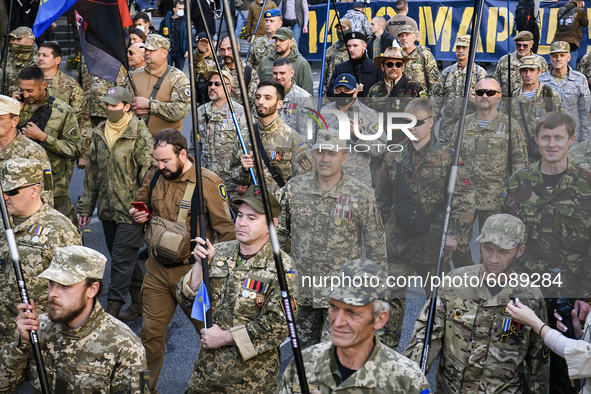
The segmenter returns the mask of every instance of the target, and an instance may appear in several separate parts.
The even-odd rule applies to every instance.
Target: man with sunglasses
[[[500,212],[502,196],[502,190],[510,175],[528,164],[525,141],[519,122],[514,118],[509,124],[509,116],[498,110],[498,104],[501,100],[500,84],[494,77],[488,76],[477,83],[475,93],[475,101],[477,112],[466,116],[462,141],[460,150],[462,158],[470,177],[475,195],[475,211],[474,220],[478,217],[479,231],[488,217]],[[459,239],[459,245],[453,256],[454,267],[458,268],[473,264],[469,243],[472,238],[472,224]],[[456,141],[458,126],[455,126],[451,141]]]
[[[145,48],[143,47],[143,43],[134,43],[128,48],[127,55],[129,65],[131,70],[135,70],[145,66],[146,64],[144,57],[145,53]]]
[[[549,85],[559,94],[563,101],[564,109],[575,121],[577,125],[575,132],[577,137],[575,143],[579,143],[591,137],[591,124],[589,121],[589,109],[591,102],[591,93],[585,76],[579,72],[572,69],[569,63],[572,55],[569,43],[565,41],[554,41],[550,47],[550,61],[552,66],[550,70],[540,75],[539,79],[541,83]]]
[[[424,278],[434,275],[441,241],[448,174],[454,157],[454,151],[433,135],[434,116],[432,104],[428,98],[418,98],[411,101],[404,110],[417,118],[417,124],[408,130],[417,138],[416,142],[408,139],[401,143],[404,149],[399,153],[387,153],[380,172],[376,188],[376,197],[385,226],[388,263],[388,274],[398,276],[411,276],[415,273]],[[451,213],[445,247],[446,252],[453,252],[456,248],[459,237],[467,231],[473,219],[474,211],[474,194],[468,173],[462,162],[458,167],[454,196],[451,205]],[[406,295],[406,287],[392,293],[389,302],[391,306],[390,324],[397,329],[391,332],[385,332],[381,340],[393,348],[397,347],[401,334],[405,311]],[[426,291],[430,295],[430,290],[425,284]],[[443,271],[450,271],[447,266]]]
[[[223,87],[221,80],[222,76],[229,91],[233,88],[233,80],[231,74],[222,68],[221,75],[216,71],[209,71],[204,75],[208,81],[208,92],[210,101],[198,107],[198,115],[201,150],[201,160],[203,167],[212,171],[221,178],[225,185],[229,201],[233,202],[237,195],[238,186],[232,180],[229,163],[233,148],[238,139],[237,132]],[[248,136],[244,107],[236,101],[232,100],[235,115],[244,139],[248,140]],[[194,144],[192,133],[191,135],[191,144]]]
[[[152,225],[156,219],[163,219],[173,222],[179,221],[179,215],[184,211],[187,234],[193,239],[197,236],[198,222],[197,215],[192,215],[198,208],[195,204],[197,190],[185,198],[186,188],[195,186],[196,181],[195,160],[188,155],[187,139],[178,130],[167,128],[158,133],[154,139],[153,154],[156,164],[147,172],[133,202],[143,202],[148,208],[150,213],[132,207],[129,212],[134,223]],[[143,321],[140,337],[145,348],[148,367],[150,371],[150,386],[153,394],[157,393],[156,387],[164,359],[168,326],[174,314],[178,302],[175,296],[175,288],[180,278],[190,270],[195,258],[190,253],[193,243],[185,242],[179,261],[164,263],[161,256],[152,253],[145,264],[146,270],[141,292],[141,300]],[[209,240],[228,241],[235,239],[234,225],[230,217],[225,187],[220,178],[208,169],[202,169],[202,180],[206,235]],[[204,327],[202,323],[196,320],[190,319],[197,332]],[[191,309],[181,308],[187,316],[191,317]]]
[[[435,123],[441,118],[438,137],[442,140],[449,141],[451,136],[454,132],[453,127],[459,119],[460,113],[459,109],[462,104],[464,93],[470,43],[471,39],[470,35],[457,36],[454,48],[458,61],[452,65],[444,69],[438,84],[433,89],[433,100],[435,115]],[[487,74],[485,69],[475,63],[470,84],[470,94],[474,95],[475,86],[477,82],[484,78]]]
[[[528,56],[532,56],[538,59],[542,72],[548,71],[548,65],[545,59],[532,51],[534,44],[534,37],[532,33],[526,30],[517,33],[513,39],[515,46],[515,52],[502,56],[497,64],[494,74],[494,76],[501,85],[501,90],[505,97],[513,97],[513,92],[517,89],[521,87],[522,83],[519,70],[521,59]],[[511,85],[509,88],[509,66],[511,71],[510,78]]]
[[[48,299],[46,282],[36,277],[44,270],[48,268],[54,255],[54,248],[82,244],[81,234],[69,219],[43,201],[40,194],[43,189],[44,173],[43,167],[38,160],[17,158],[4,161],[0,167],[0,184],[4,193],[3,197],[11,220],[19,254],[21,267],[30,298],[35,300],[37,311],[46,312]],[[0,240],[0,349],[11,342],[18,335],[14,320],[18,314],[16,306],[21,302],[5,232],[1,230]]]

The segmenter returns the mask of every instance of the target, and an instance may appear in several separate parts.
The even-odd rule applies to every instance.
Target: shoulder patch
[[[306,171],[308,172],[312,171],[313,167],[313,165],[308,155],[302,154],[296,160],[299,165]]]
[[[224,184],[220,184],[218,187],[218,189],[219,193],[223,200],[227,200],[227,194],[226,189]]]
[[[543,357],[546,358],[549,356],[550,352],[550,348],[546,346],[545,346],[542,353]]]

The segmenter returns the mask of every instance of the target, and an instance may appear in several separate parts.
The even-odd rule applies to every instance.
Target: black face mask
[[[343,92],[339,93],[335,93],[335,101],[337,105],[337,106],[342,107],[346,106],[354,101],[355,99],[353,96],[354,93],[348,93]]]

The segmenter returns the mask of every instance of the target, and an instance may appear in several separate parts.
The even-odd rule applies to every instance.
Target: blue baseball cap
[[[343,86],[350,90],[352,89],[356,89],[357,87],[357,82],[356,78],[352,75],[348,73],[343,73],[336,78],[336,81],[334,87],[335,88],[339,86]]]
[[[269,10],[264,13],[264,17],[267,18],[275,17],[280,16],[282,15],[281,11],[279,8],[275,8]]]

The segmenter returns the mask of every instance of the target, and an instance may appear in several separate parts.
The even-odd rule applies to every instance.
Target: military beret
[[[42,165],[40,161],[32,159],[16,158],[4,161],[0,167],[0,184],[4,193],[18,188],[27,184],[35,184],[43,182],[43,175],[44,173]]]
[[[54,247],[54,256],[49,267],[38,276],[38,278],[44,278],[67,286],[76,284],[88,278],[97,279],[102,279],[107,259],[104,255],[90,248],[82,246],[70,246],[66,247]]]
[[[143,47],[148,50],[156,50],[160,48],[169,49],[170,47],[170,41],[165,37],[158,34],[153,33],[148,35],[144,44]]]
[[[345,42],[348,42],[349,40],[356,39],[363,40],[361,41],[367,42],[368,40],[367,36],[362,33],[358,32],[349,32],[351,33],[347,33],[344,37]]]
[[[533,34],[530,32],[526,30],[522,30],[524,31],[520,31],[513,39],[513,41],[532,41],[533,39]]]
[[[264,17],[267,18],[275,17],[280,16],[282,15],[281,11],[279,8],[275,8],[269,10],[264,13]]]

